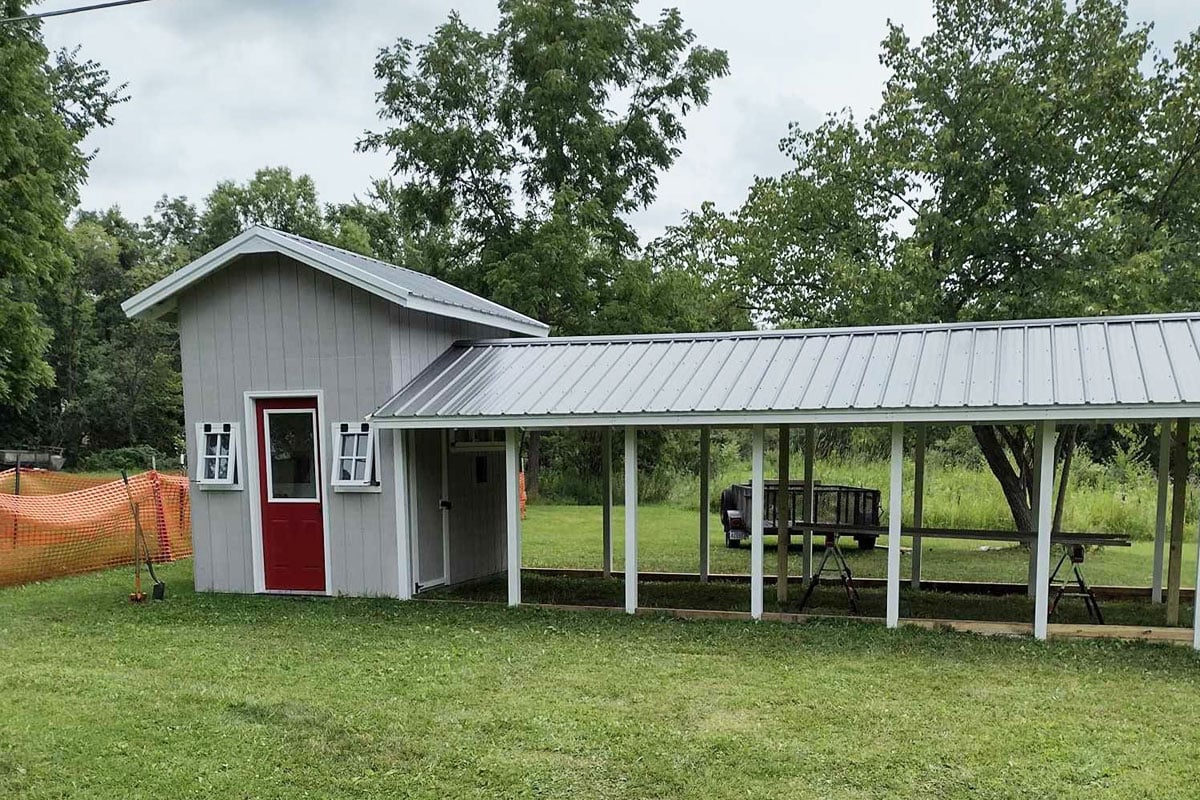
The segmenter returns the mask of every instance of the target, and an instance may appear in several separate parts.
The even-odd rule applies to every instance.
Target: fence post
[[[163,504],[161,481],[159,474],[155,469],[149,472],[154,503],[156,531],[157,535],[159,552],[159,561],[174,561],[171,549]]]

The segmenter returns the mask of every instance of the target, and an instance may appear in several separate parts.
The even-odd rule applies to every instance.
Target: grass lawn
[[[532,504],[522,528],[524,567],[601,567],[601,507]],[[926,579],[1020,582],[1027,580],[1028,551],[1009,543],[943,539],[925,541],[922,574]],[[669,505],[647,505],[639,508],[639,570],[693,572],[698,570],[698,513]],[[1127,548],[1108,548],[1088,553],[1083,569],[1087,580],[1095,585],[1150,585],[1153,548],[1152,542],[1138,542]],[[737,549],[725,548],[719,516],[710,516],[710,567],[713,572],[749,573],[749,543]],[[854,574],[866,577],[886,577],[886,537],[881,537],[875,551],[860,551],[852,539],[842,538],[843,550]],[[623,507],[616,507],[613,512],[614,566],[619,569],[623,563],[624,545]],[[1193,537],[1184,547],[1182,586],[1195,586],[1197,545]],[[775,537],[767,537],[765,563],[768,574],[776,569]],[[794,543],[790,553],[790,573],[801,574],[801,549]],[[910,556],[902,554],[902,569],[908,575]],[[905,536],[902,545],[909,548],[911,541]],[[821,558],[817,547],[815,559]]]
[[[131,580],[124,570],[0,590],[0,798],[398,797],[405,798],[611,797],[952,798],[1193,798],[1200,780],[1200,737],[1195,736],[1200,660],[1182,647],[989,638],[838,622],[798,625],[704,622],[379,600],[197,595],[190,590],[190,562],[165,567],[169,600],[135,608],[124,599]]]

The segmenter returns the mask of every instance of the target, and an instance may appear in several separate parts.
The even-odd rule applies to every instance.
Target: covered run
[[[751,618],[762,618],[764,583],[764,428],[777,425],[783,431],[820,425],[887,425],[891,430],[886,599],[886,625],[900,624],[900,537],[905,425],[990,423],[1034,425],[1036,433],[1037,487],[1031,570],[1035,637],[1047,638],[1056,428],[1065,423],[1155,422],[1161,425],[1164,466],[1172,420],[1183,430],[1200,409],[1200,313],[1120,317],[735,333],[486,340],[458,343],[370,417],[379,427],[397,429],[504,429],[506,433],[508,603],[521,603],[518,482],[520,430],[586,427],[620,431],[624,439],[625,523],[625,608],[630,613],[637,611],[637,452],[639,427],[698,428],[703,452],[711,427],[748,427],[752,430]],[[1177,469],[1167,599],[1178,610],[1186,461]],[[1156,597],[1160,593],[1166,521],[1166,470],[1161,468],[1155,570]],[[609,507],[605,507],[606,561],[611,558]],[[1193,644],[1200,650],[1200,625],[1193,625]],[[701,492],[707,497],[707,473],[701,472]],[[786,582],[786,559],[781,559],[780,582]],[[702,542],[708,517],[701,512]]]

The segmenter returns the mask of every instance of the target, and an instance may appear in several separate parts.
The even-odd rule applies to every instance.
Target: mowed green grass
[[[530,504],[522,529],[523,567],[602,567],[602,512],[599,506]],[[1027,581],[1029,551],[1010,542],[986,542],[966,540],[927,539],[923,545],[922,575],[925,579],[1012,582]],[[697,572],[699,562],[699,513],[670,505],[646,505],[638,509],[638,565],[640,571]],[[1087,552],[1083,569],[1087,581],[1097,585],[1150,586],[1154,544],[1140,541],[1127,548],[1111,547]],[[719,516],[710,515],[710,570],[715,573],[749,573],[750,551],[748,541],[736,549],[725,548]],[[852,538],[842,537],[841,547],[854,574],[866,577],[886,577],[886,537],[881,537],[875,551],[861,552]],[[620,570],[624,562],[624,508],[619,506],[613,509],[614,567]],[[1195,586],[1197,545],[1194,537],[1185,543],[1182,567],[1182,586]],[[777,558],[774,537],[766,537],[766,572],[775,573]],[[795,541],[789,552],[790,574],[801,575],[801,548]],[[903,552],[901,564],[904,575],[910,575],[911,555]],[[911,548],[910,538],[903,537],[902,547]],[[813,559],[820,559],[821,551],[818,546]],[[1053,566],[1061,552],[1055,549]]]
[[[189,562],[164,567],[169,599],[136,607],[126,601],[131,577],[121,570],[0,591],[0,797],[25,798],[517,798],[822,798],[933,797],[1193,798],[1200,779],[1200,737],[1195,736],[1200,659],[1184,647],[991,638],[835,621],[804,625],[707,622],[385,600],[198,595],[191,591]]]

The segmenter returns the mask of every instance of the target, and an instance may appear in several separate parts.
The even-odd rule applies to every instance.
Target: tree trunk
[[[1031,506],[1032,482],[1028,454],[1021,452],[1014,454],[1019,468],[1014,468],[1002,439],[1001,426],[977,425],[972,428],[987,463],[1000,484],[1014,521],[1016,528],[1019,532],[1030,533],[1035,529]],[[1014,440],[1006,436],[1005,440],[1011,445]]]
[[[529,431],[527,435],[527,446],[525,470],[525,487],[527,496],[531,499],[538,497],[540,485],[540,431]]]
[[[1059,441],[1062,463],[1060,474],[1052,527],[1052,533],[1061,532],[1070,471],[1076,440],[1077,426],[1071,426],[1063,431]]]
[[[1031,440],[1024,428],[1012,426],[977,425],[972,428],[987,463],[999,482],[1008,504],[1017,530],[1026,533],[1034,532],[1036,523],[1033,505],[1035,465],[1035,455]],[[1054,509],[1052,530],[1059,531],[1065,505],[1067,481],[1076,441],[1076,427],[1072,426],[1063,430],[1056,451],[1063,464]]]

